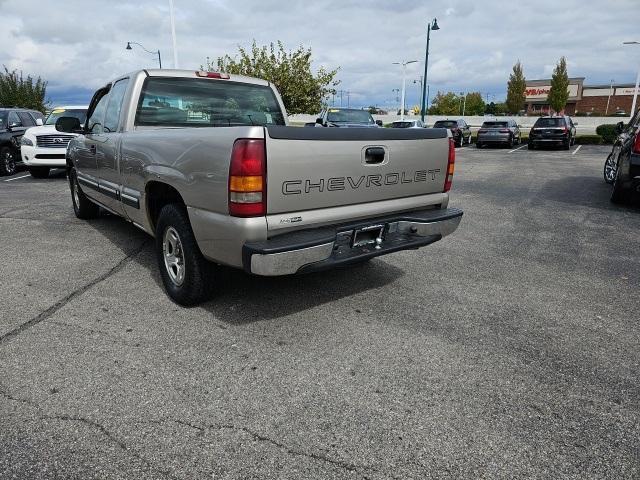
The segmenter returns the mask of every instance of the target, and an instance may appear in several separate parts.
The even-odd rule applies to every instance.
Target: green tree
[[[453,92],[449,92],[445,93],[438,91],[435,97],[432,101],[431,107],[428,108],[428,113],[434,115],[460,115],[460,98]]]
[[[472,92],[466,94],[466,102],[464,110],[465,115],[483,115],[485,108],[485,103],[480,92]]]
[[[547,100],[552,109],[556,112],[559,113],[563,111],[569,98],[569,93],[568,89],[569,85],[569,80],[567,70],[566,60],[564,56],[560,58],[560,59],[554,70],[551,81],[551,85]]]
[[[509,112],[513,114],[516,114],[524,109],[525,99],[526,81],[520,61],[518,60],[513,67],[513,71],[510,75],[507,86],[507,95],[506,102]]]
[[[25,78],[22,73],[16,70],[10,71],[4,65],[4,72],[0,72],[0,105],[7,105],[37,110],[44,113],[47,104],[45,101],[47,82],[43,80],[39,77],[35,80],[30,74]]]
[[[288,114],[311,113],[316,113],[321,110],[324,98],[328,95],[336,93],[335,88],[340,82],[334,79],[339,69],[328,71],[322,67],[318,69],[315,76],[311,69],[311,49],[306,49],[301,46],[294,51],[286,51],[282,42],[272,43],[268,46],[257,47],[255,39],[249,50],[238,46],[238,56],[231,57],[227,54],[213,62],[207,58],[206,70],[216,70],[232,74],[237,74],[261,78],[274,84],[279,91]]]

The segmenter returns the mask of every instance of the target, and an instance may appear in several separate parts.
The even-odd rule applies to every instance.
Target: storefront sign
[[[525,96],[527,101],[534,100],[546,100],[550,90],[551,86],[549,85],[545,85],[541,86],[530,86],[525,89]],[[573,84],[568,86],[569,97],[578,97],[578,85]]]

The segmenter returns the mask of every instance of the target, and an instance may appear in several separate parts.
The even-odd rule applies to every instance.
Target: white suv
[[[84,124],[88,106],[64,106],[54,108],[44,123],[40,120],[37,121],[38,126],[27,129],[21,139],[21,156],[24,164],[28,167],[29,171],[34,178],[48,178],[50,168],[66,168],[66,161],[65,157],[67,145],[77,134],[58,132],[55,128],[55,124],[58,118],[65,116],[72,116],[78,118],[81,124]]]

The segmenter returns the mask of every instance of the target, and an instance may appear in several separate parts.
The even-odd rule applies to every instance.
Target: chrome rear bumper
[[[402,250],[419,248],[439,240],[456,230],[461,220],[463,212],[457,209],[446,209],[404,213],[395,216],[368,219],[354,224],[305,230],[279,236],[263,242],[250,242],[245,244],[243,250],[243,268],[249,273],[265,276],[275,276],[309,272],[331,268],[343,264],[354,263],[366,259]],[[378,237],[368,245],[354,246],[354,233],[373,225],[380,228]]]

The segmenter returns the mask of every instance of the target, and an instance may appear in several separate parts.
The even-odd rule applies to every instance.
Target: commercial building
[[[570,78],[568,88],[569,98],[565,110],[565,114],[572,115],[579,113],[599,115],[613,114],[617,112],[623,112],[628,115],[631,109],[635,84],[585,85],[583,77]],[[531,80],[526,82],[525,97],[525,109],[528,114],[548,114],[550,109],[547,99],[551,86],[551,79]]]

